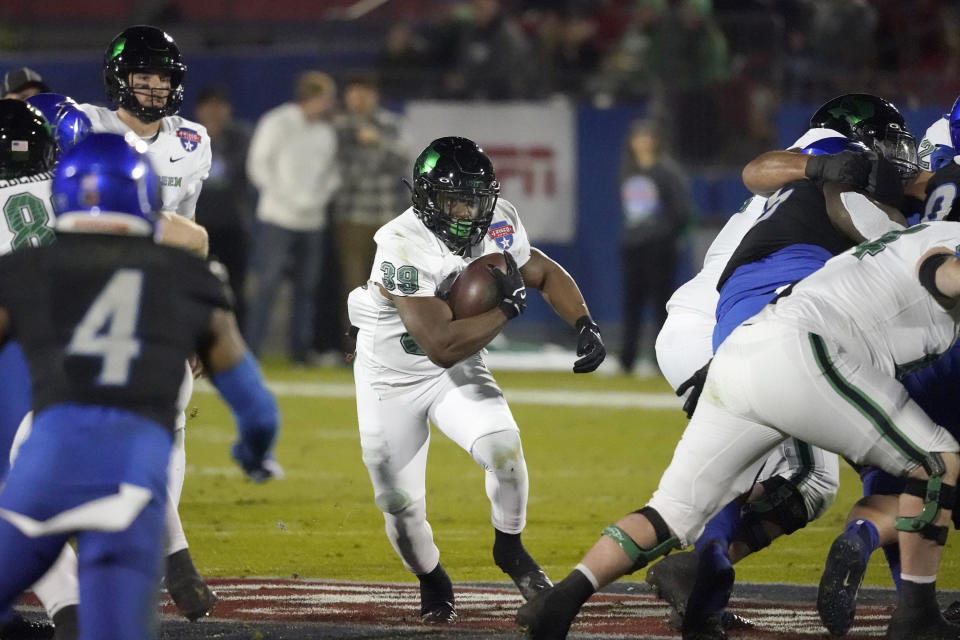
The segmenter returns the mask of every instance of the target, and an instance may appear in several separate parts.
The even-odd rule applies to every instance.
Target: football
[[[502,299],[497,282],[489,272],[488,265],[491,265],[506,273],[506,262],[501,252],[483,255],[471,262],[457,277],[451,287],[447,300],[453,312],[454,319],[466,318],[481,314],[497,306]]]

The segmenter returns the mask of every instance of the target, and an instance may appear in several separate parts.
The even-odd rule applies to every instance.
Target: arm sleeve
[[[252,354],[247,353],[243,360],[230,369],[212,376],[211,381],[231,409],[241,441],[254,459],[253,462],[261,462],[270,451],[276,439],[279,428],[279,413],[275,399],[265,385],[260,370]]]

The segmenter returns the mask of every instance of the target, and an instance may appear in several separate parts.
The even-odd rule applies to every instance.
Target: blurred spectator
[[[586,92],[589,80],[599,67],[601,52],[596,40],[596,25],[586,16],[575,12],[554,10],[542,11],[537,38],[537,55],[543,78],[550,92],[557,92],[574,97],[582,97]]]
[[[827,82],[826,93],[840,93],[850,87],[864,86],[876,55],[876,32],[878,25],[877,10],[866,0],[814,0],[810,39],[815,64],[819,73],[824,75]]]
[[[376,66],[380,76],[380,86],[384,96],[390,100],[400,100],[410,97],[423,97],[427,91],[427,85],[432,79],[425,69],[429,62],[427,54],[428,44],[426,40],[417,34],[411,25],[405,22],[399,22],[392,25],[387,32],[384,48],[377,57]]]
[[[18,99],[23,100],[39,93],[49,93],[51,90],[43,80],[42,76],[35,71],[27,67],[23,67],[6,72],[4,77],[3,86],[3,99]]]
[[[640,351],[638,333],[644,333],[643,356],[646,361],[654,362],[653,342],[666,317],[666,303],[674,289],[678,255],[678,242],[687,223],[691,220],[694,206],[689,195],[686,176],[665,151],[659,122],[642,120],[632,124],[623,151],[620,173],[620,181],[623,221],[621,237],[621,256],[624,292],[622,314],[623,339],[620,356],[621,370],[626,373],[632,372]],[[642,331],[643,305],[647,305],[654,324],[647,331]]]
[[[338,135],[338,155],[343,183],[335,199],[333,221],[334,244],[338,253],[342,302],[350,291],[368,280],[376,249],[373,236],[377,229],[409,206],[409,192],[401,182],[410,161],[402,144],[399,117],[379,106],[379,91],[376,78],[369,74],[354,74],[347,78],[342,90],[344,111],[335,121]]]
[[[208,231],[210,251],[226,268],[235,297],[235,312],[242,327],[245,308],[244,299],[248,250],[253,216],[253,204],[255,195],[246,177],[246,159],[252,130],[248,124],[232,119],[232,105],[228,91],[222,86],[209,86],[199,92],[195,113],[196,120],[206,128],[211,140],[212,159],[209,174],[197,203],[196,220]]]
[[[471,9],[468,20],[457,25],[456,35],[453,44],[453,63],[444,76],[444,89],[446,97],[462,99],[483,99],[500,100],[527,97],[532,92],[533,72],[533,61],[531,57],[531,48],[515,20],[506,13],[499,0],[470,0],[469,5]]]
[[[251,181],[258,189],[257,225],[248,277],[252,284],[247,313],[245,337],[252,352],[258,353],[267,330],[273,301],[281,282],[288,273],[293,280],[293,296],[289,335],[289,357],[294,363],[309,364],[313,339],[314,299],[319,278],[328,205],[341,183],[336,159],[337,149],[336,132],[329,119],[336,92],[335,83],[328,74],[317,71],[306,71],[297,78],[296,100],[279,106],[265,113],[258,122],[251,141],[247,163],[247,171]]]
[[[672,138],[679,155],[690,161],[710,161],[723,146],[721,136],[723,131],[718,104],[718,85],[728,77],[729,59],[725,37],[702,0],[668,0],[653,24],[647,61],[662,93],[662,115],[672,119]]]

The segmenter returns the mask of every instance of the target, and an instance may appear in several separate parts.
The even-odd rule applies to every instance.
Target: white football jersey
[[[888,375],[898,375],[931,361],[949,349],[957,338],[960,319],[960,304],[951,310],[943,309],[920,283],[917,273],[918,262],[925,253],[936,246],[955,251],[960,245],[960,223],[940,221],[922,224],[889,233],[853,248],[829,260],[823,267],[795,285],[791,293],[779,299],[775,305],[769,305],[750,322],[774,318],[831,339]]]
[[[697,312],[714,318],[719,297],[717,283],[730,257],[746,234],[763,212],[766,200],[766,196],[752,196],[739,211],[730,217],[713,241],[706,252],[702,269],[697,275],[677,289],[668,301],[666,307],[668,312],[679,309]],[[791,145],[790,149],[801,149],[821,139],[833,137],[842,137],[840,133],[830,129],[814,128],[809,130]]]
[[[7,180],[0,180],[0,205],[3,214],[0,223],[0,256],[27,247],[36,247],[51,243],[55,238],[54,230],[54,216],[51,195],[52,174],[48,172]]]
[[[367,288],[356,288],[349,296],[348,307],[351,324],[360,329],[357,339],[357,355],[379,369],[378,380],[390,381],[390,372],[399,372],[401,378],[410,374],[436,376],[445,370],[431,362],[408,334],[392,301],[380,293],[378,284],[393,296],[435,296],[440,283],[449,283],[451,276],[460,272],[478,256],[508,250],[520,268],[530,259],[531,248],[527,235],[512,204],[500,197],[497,202],[490,228],[480,244],[471,247],[467,256],[460,256],[450,251],[417,217],[411,208],[381,227],[373,237],[378,247]]]
[[[164,210],[177,213],[190,219],[195,218],[195,208],[203,182],[209,174],[211,163],[211,149],[209,136],[204,126],[178,116],[162,117],[159,133],[153,141],[146,140],[151,163],[159,178],[161,186],[161,198]],[[90,118],[93,132],[104,132],[125,135],[134,135],[131,129],[120,120],[115,110],[88,104],[80,104],[80,108]]]
[[[931,124],[927,129],[924,136],[917,148],[918,156],[918,162],[921,169],[927,171],[932,171],[930,161],[931,155],[937,146],[953,147],[949,129],[949,122],[948,117],[944,116]]]

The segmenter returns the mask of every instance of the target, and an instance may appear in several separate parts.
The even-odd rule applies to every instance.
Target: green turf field
[[[299,576],[364,581],[404,581],[410,579],[387,541],[361,459],[350,369],[292,369],[268,360],[264,370],[270,382],[326,383],[327,397],[279,395],[283,424],[277,455],[287,474],[285,479],[258,486],[248,481],[228,457],[235,431],[228,410],[215,394],[196,392],[190,405],[197,409],[187,428],[187,478],[179,510],[200,572],[210,576]],[[530,478],[530,498],[525,544],[553,578],[562,578],[596,540],[602,527],[644,504],[653,491],[686,422],[681,410],[610,409],[602,406],[566,407],[515,403],[512,408],[521,429]],[[491,554],[493,535],[481,469],[466,454],[434,429],[428,466],[428,515],[446,567],[454,581],[498,581],[506,579],[493,564]],[[859,497],[860,485],[855,475],[844,463],[840,498],[822,519],[736,566],[739,581],[817,583],[830,540],[841,530],[848,508]],[[670,392],[665,380],[561,373],[496,372],[503,390],[545,390]],[[960,589],[960,561],[955,532],[947,547],[937,586],[944,589]],[[875,555],[864,584],[892,585],[880,553]]]

